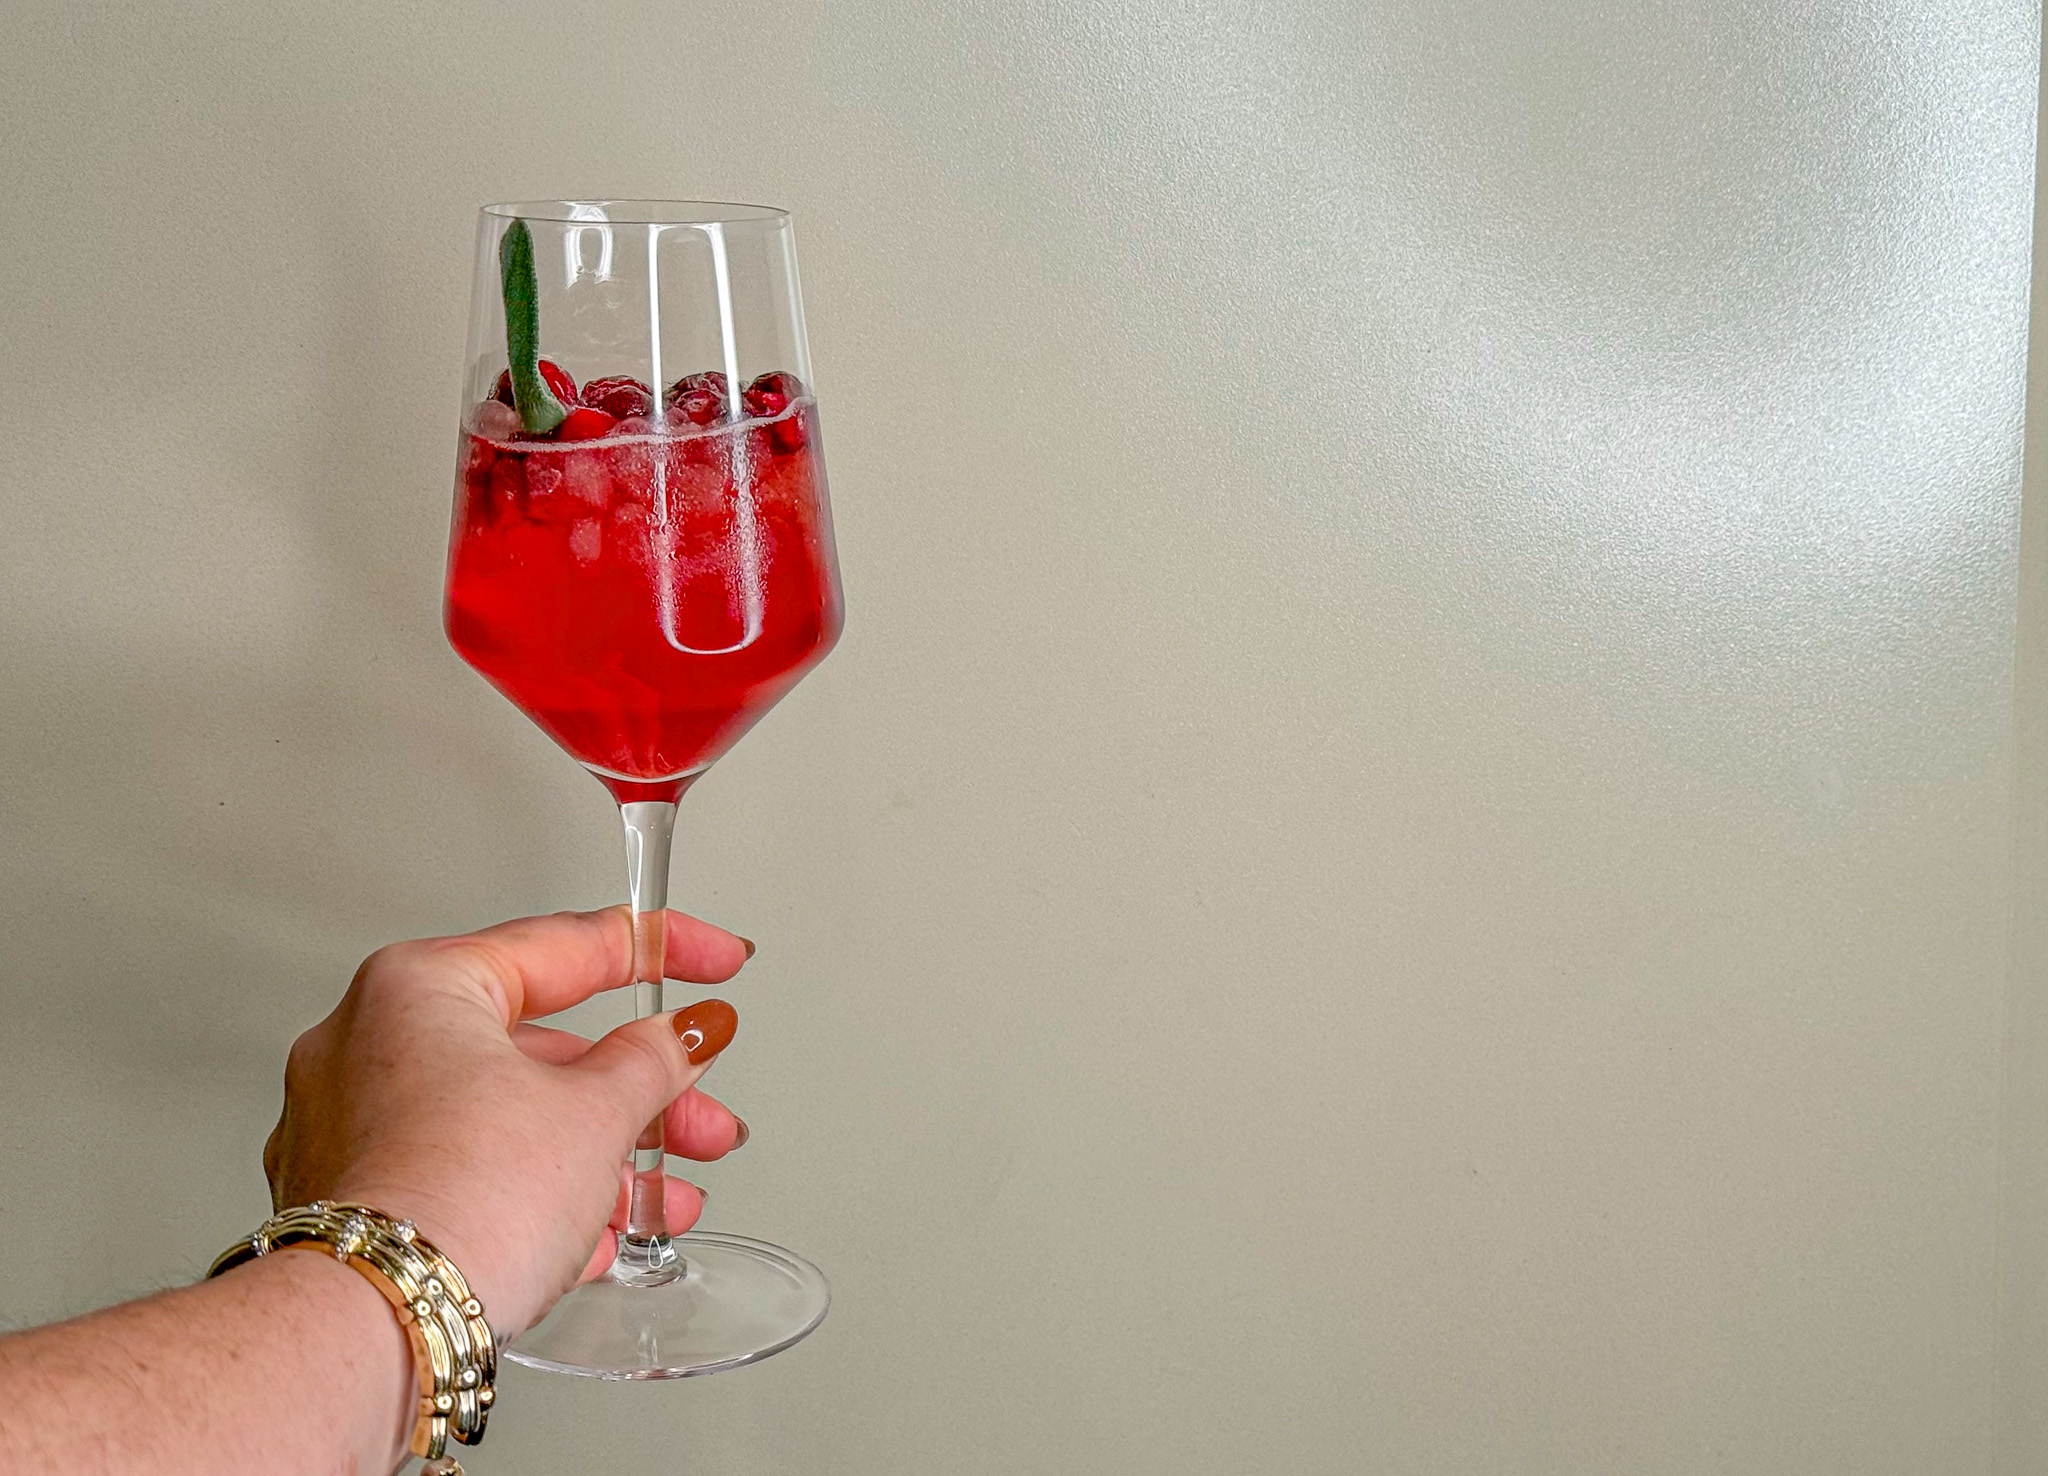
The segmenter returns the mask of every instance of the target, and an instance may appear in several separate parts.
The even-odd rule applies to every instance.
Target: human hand
[[[277,1207],[328,1199],[360,1202],[413,1222],[464,1272],[501,1339],[511,1339],[540,1319],[565,1290],[609,1265],[625,1212],[629,1156],[646,1123],[663,1113],[668,1152],[701,1160],[717,1159],[744,1141],[744,1124],[694,1085],[732,1035],[733,1011],[717,999],[622,1026],[597,1041],[527,1023],[631,980],[631,926],[625,908],[515,920],[471,935],[392,944],[367,958],[335,1011],[297,1040],[287,1062],[285,1107],[263,1156]],[[751,950],[740,938],[695,919],[669,912],[665,956],[670,977],[716,984],[737,974]],[[703,1207],[696,1188],[670,1177],[666,1202],[671,1232],[689,1229]],[[692,1061],[677,1033],[690,1025],[703,1032]]]

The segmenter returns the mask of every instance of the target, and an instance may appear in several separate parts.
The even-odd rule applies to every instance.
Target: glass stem
[[[672,834],[677,807],[673,801],[624,802],[620,807],[627,849],[633,941],[633,973],[636,1019],[658,1014],[664,1009],[665,915]],[[664,1187],[665,1155],[662,1120],[658,1116],[642,1133],[634,1153],[627,1229],[621,1234],[611,1276],[623,1285],[658,1286],[682,1276],[685,1267],[666,1227]]]

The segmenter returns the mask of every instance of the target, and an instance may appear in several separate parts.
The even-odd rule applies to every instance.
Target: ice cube
[[[609,445],[605,451],[589,453],[604,456],[616,485],[616,497],[646,502],[652,498],[651,486],[656,466],[662,457],[658,444],[643,440],[634,440],[625,443]],[[645,417],[629,417],[614,428],[613,437],[644,437],[656,432],[653,423]]]
[[[567,454],[563,459],[562,490],[569,496],[593,508],[602,509],[610,499],[612,480],[610,453],[602,451],[584,451]]]
[[[471,426],[474,433],[489,440],[508,441],[522,429],[518,412],[511,406],[493,399],[482,402],[472,411]]]
[[[533,456],[528,459],[526,467],[526,482],[529,499],[536,514],[542,513],[550,501],[561,492],[565,478],[560,456]]]
[[[603,531],[603,520],[598,518],[583,518],[574,523],[569,534],[569,548],[578,563],[587,565],[596,561],[602,551]]]

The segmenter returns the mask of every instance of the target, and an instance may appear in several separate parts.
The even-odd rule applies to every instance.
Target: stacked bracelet
[[[410,1451],[430,1462],[443,1461],[449,1437],[469,1447],[480,1443],[495,1396],[496,1346],[482,1307],[455,1266],[407,1221],[394,1221],[368,1206],[320,1201],[306,1207],[279,1211],[250,1236],[230,1247],[211,1265],[209,1278],[276,1250],[305,1245],[318,1245],[365,1276],[391,1303],[412,1345],[420,1396]]]

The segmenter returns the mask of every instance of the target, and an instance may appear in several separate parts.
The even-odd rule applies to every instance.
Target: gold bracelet
[[[319,1201],[307,1207],[282,1210],[219,1256],[208,1271],[209,1279],[256,1258],[294,1246],[317,1245],[365,1276],[392,1305],[411,1342],[420,1397],[410,1451],[430,1462],[444,1462],[448,1438],[473,1447],[481,1442],[495,1394],[496,1344],[481,1305],[454,1264],[406,1221],[396,1221],[365,1205]],[[450,1461],[441,1469],[460,1473]]]

